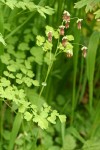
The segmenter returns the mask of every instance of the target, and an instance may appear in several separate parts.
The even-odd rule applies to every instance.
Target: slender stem
[[[72,17],[74,18],[69,18],[72,19],[80,19],[77,17]]]
[[[44,82],[46,83],[48,77],[52,67],[54,60],[50,63],[50,64],[48,68]],[[56,50],[54,56],[55,58],[57,55],[58,47],[59,43],[59,39],[58,37],[58,41]],[[39,98],[41,96],[45,86],[42,86],[42,87],[40,91]],[[50,61],[51,59],[51,54],[50,55]],[[51,51],[49,52],[51,53]]]
[[[23,23],[16,28],[9,34],[4,38],[7,39],[14,34],[23,26],[32,18],[34,14],[31,14]]]
[[[46,83],[48,76],[50,72],[51,68],[53,64],[53,63],[52,61],[51,65],[49,65],[46,76],[44,82]],[[43,85],[40,91],[39,97],[40,97],[44,89],[44,87]]]
[[[76,43],[72,43],[73,45],[77,45],[86,46],[81,44]]]

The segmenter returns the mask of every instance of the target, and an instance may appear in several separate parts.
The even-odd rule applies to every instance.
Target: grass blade
[[[90,112],[92,110],[93,96],[93,84],[94,72],[95,66],[96,54],[99,42],[99,39],[100,33],[96,31],[94,31],[90,38],[88,49],[87,58],[87,73],[89,88],[89,102]]]
[[[18,113],[15,118],[13,125],[12,131],[11,134],[10,141],[9,145],[8,150],[13,150],[15,140],[19,130],[22,120],[21,114],[19,113]]]
[[[77,103],[76,98],[76,85],[77,71],[78,59],[79,49],[79,45],[74,45],[74,53],[73,57],[74,55],[73,60],[73,70],[74,68],[73,77],[73,87],[72,100],[72,106],[71,119],[71,125],[74,119],[74,111],[76,107]],[[79,43],[80,39],[80,33],[77,29],[74,31],[74,35],[75,41],[74,40],[75,43]]]

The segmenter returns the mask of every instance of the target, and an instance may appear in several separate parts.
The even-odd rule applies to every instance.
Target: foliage
[[[83,7],[86,6],[85,10],[86,12],[86,13],[90,11],[91,12],[92,11],[96,11],[94,12],[95,16],[95,20],[96,19],[100,18],[100,0],[94,0],[96,1],[90,0],[86,1],[88,0],[82,0],[76,3],[75,4],[74,8],[78,8],[78,9]]]
[[[24,150],[22,149],[30,150],[75,150],[100,149],[100,109],[100,104],[99,100],[100,96],[99,88],[100,74],[100,65],[99,61],[100,59],[99,44],[100,34],[98,28],[99,26],[94,18],[92,13],[85,14],[83,9],[79,9],[85,6],[86,6],[86,12],[92,11],[96,14],[95,18],[99,19],[99,0],[92,1],[90,0],[88,2],[84,0],[79,1],[75,5],[78,9],[74,9],[74,5],[74,1],[64,2],[64,0],[60,1],[51,0],[50,2],[45,0],[0,0],[0,75],[0,150]],[[94,11],[94,5],[96,6]]]

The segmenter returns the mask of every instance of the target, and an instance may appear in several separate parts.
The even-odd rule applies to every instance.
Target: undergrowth
[[[99,63],[100,57],[100,53],[98,48],[99,44],[100,34],[98,25],[99,11],[99,1],[97,0],[95,2],[82,0],[74,4],[74,2],[64,2],[64,0],[54,1],[49,2],[45,0],[38,1],[26,0],[21,1],[19,0],[0,0],[0,149],[3,150],[74,150],[100,150],[100,109],[99,111],[100,103],[100,91],[99,93],[100,85],[99,81],[100,79],[100,67]],[[79,10],[78,9],[86,5],[86,11],[85,15],[83,9]],[[86,14],[90,10],[94,12]],[[94,19],[93,13],[96,15]]]

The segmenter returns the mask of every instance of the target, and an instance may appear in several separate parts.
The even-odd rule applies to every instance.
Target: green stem
[[[31,14],[23,23],[16,28],[9,34],[4,38],[7,39],[17,32],[20,28],[24,26],[33,16],[35,14]]]
[[[52,67],[54,60],[50,63],[50,64],[48,68],[44,82],[45,84],[46,82]],[[58,38],[58,40],[56,50],[54,56],[56,58],[58,50],[59,40]],[[42,86],[41,90],[40,91],[39,98],[41,96],[45,86]],[[51,59],[51,53],[50,55],[50,61]],[[50,50],[50,52],[51,52],[51,51]]]
[[[49,65],[46,76],[44,82],[46,83],[48,76],[52,67],[53,63],[52,61],[51,65]],[[44,87],[43,85],[40,91],[39,97],[40,97],[44,89]]]
[[[72,101],[72,105],[71,118],[71,125],[73,123],[74,117],[74,113],[76,106],[77,103],[76,98],[76,84],[77,72],[78,58],[79,44],[77,45],[76,43],[79,43],[80,39],[80,33],[76,28],[74,35],[75,39],[75,44],[74,42],[75,46],[74,49],[75,49],[74,53],[74,57],[72,58],[74,58],[74,62],[73,66],[74,70],[73,77],[73,88]]]
[[[65,123],[61,123],[61,132],[62,142],[62,146],[64,146],[65,140],[64,141],[65,137]]]
[[[79,101],[80,103],[84,95],[86,86],[87,80],[87,71],[85,70],[83,83],[82,84],[82,89],[79,97]]]
[[[78,103],[79,98],[81,85],[82,83],[83,72],[83,68],[84,60],[82,56],[81,62],[81,66],[80,75],[79,84],[76,96],[76,100]]]

